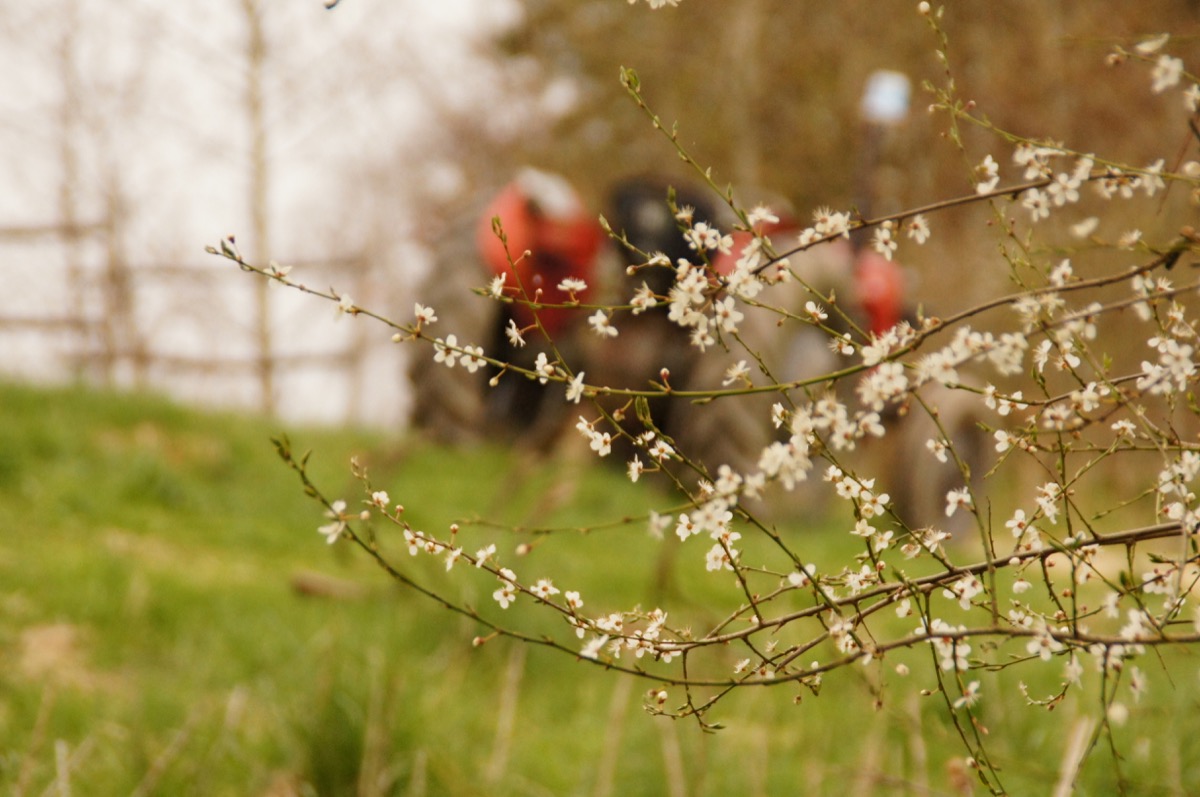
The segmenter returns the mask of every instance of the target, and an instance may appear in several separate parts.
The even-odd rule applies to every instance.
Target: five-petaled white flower
[[[973,706],[978,702],[980,694],[980,681],[970,681],[963,691],[962,696],[956,699],[953,703],[953,708],[957,709],[966,707],[969,708]]]
[[[1063,649],[1063,644],[1053,637],[1043,620],[1035,627],[1034,634],[1026,645],[1027,652],[1038,657],[1044,661],[1049,661],[1053,654]]]
[[[872,241],[872,248],[886,259],[890,261],[898,246],[893,236],[892,227],[891,222],[885,222],[875,230]]]
[[[534,369],[537,375],[537,378],[540,384],[546,384],[549,378],[555,376],[556,372],[555,364],[549,361],[545,352],[539,352],[536,359]]]
[[[1179,83],[1183,70],[1183,63],[1181,59],[1164,54],[1159,57],[1152,72],[1152,89],[1154,93],[1159,93]]]
[[[560,592],[553,584],[550,579],[542,578],[537,581],[535,585],[531,588],[531,592],[537,597],[543,600],[547,600],[554,595]]]
[[[478,369],[487,364],[482,347],[478,346],[467,345],[463,347],[461,362],[462,366],[470,373],[475,373]]]
[[[559,290],[570,294],[581,293],[587,290],[587,283],[581,279],[568,277],[562,280],[557,286]]]
[[[594,332],[602,337],[616,337],[619,331],[611,325],[609,316],[602,310],[597,310],[593,315],[588,318],[588,322]]]
[[[713,318],[720,330],[726,333],[736,333],[740,322],[744,319],[744,314],[734,307],[734,297],[728,296],[713,303]]]
[[[1010,530],[1013,536],[1018,539],[1023,537],[1028,527],[1028,522],[1024,509],[1016,509],[1012,518],[1005,523],[1006,527]]]
[[[813,212],[814,225],[809,236],[801,235],[801,244],[811,243],[812,238],[841,235],[848,236],[850,227],[850,217],[848,213],[833,211],[827,207],[822,207]],[[811,240],[805,242],[806,237]]]
[[[727,255],[731,250],[733,243],[732,236],[722,234],[718,228],[710,226],[707,222],[698,222],[683,234],[691,250],[696,251],[718,251]]]
[[[749,382],[749,374],[750,372],[745,360],[740,360],[726,369],[722,383],[723,386],[729,386],[735,382],[742,381]]]
[[[636,315],[640,314],[646,310],[654,307],[658,304],[658,300],[653,292],[643,280],[643,284],[639,287],[630,301],[632,309],[632,313]]]
[[[490,283],[488,291],[489,295],[494,298],[500,298],[504,292],[507,273],[502,273],[495,276]]]
[[[480,568],[487,562],[493,558],[496,552],[496,545],[492,543],[478,550],[475,555],[475,564],[476,568]]]
[[[589,642],[585,644],[581,650],[580,655],[583,658],[593,660],[597,659],[600,652],[608,642],[610,638],[608,635],[601,635],[592,638]]]
[[[958,508],[969,509],[972,505],[972,497],[969,488],[964,487],[959,489],[951,490],[946,494],[946,506],[945,513],[947,517],[953,516]]]
[[[766,205],[758,204],[747,215],[747,220],[751,226],[764,222],[770,224],[774,224],[779,222],[779,217],[774,213]]]
[[[347,526],[345,518],[346,502],[342,500],[333,501],[325,514],[332,522],[319,527],[317,532],[324,535],[328,544],[332,544],[338,540]]]
[[[460,353],[457,349],[457,339],[455,334],[449,334],[444,341],[439,337],[435,342],[435,353],[434,358],[435,362],[444,363],[447,367],[454,368]]]
[[[672,457],[675,453],[673,447],[665,440],[661,438],[657,438],[648,446],[647,453],[654,459],[660,462],[664,459]]]
[[[1031,188],[1023,193],[1022,205],[1030,212],[1031,220],[1036,222],[1049,216],[1050,208],[1050,203],[1043,192],[1035,188]]]
[[[578,404],[584,393],[584,372],[580,371],[568,384],[566,392],[566,397],[567,401]]]
[[[289,265],[281,265],[272,259],[265,271],[268,277],[272,277],[267,284],[271,287],[288,284],[288,275],[292,271],[293,267]]]
[[[923,244],[928,240],[930,233],[929,225],[925,217],[921,214],[918,214],[907,221],[906,228],[906,236],[918,244]]]
[[[516,348],[524,347],[526,343],[521,331],[516,324],[515,320],[509,318],[508,325],[505,329],[505,333],[510,345]]]
[[[426,325],[434,323],[438,320],[437,316],[433,308],[423,305],[420,303],[415,303],[415,317],[418,325]]]

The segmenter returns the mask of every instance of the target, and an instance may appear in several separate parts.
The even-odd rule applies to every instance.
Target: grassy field
[[[703,734],[692,724],[647,716],[640,707],[649,682],[617,677],[558,653],[497,640],[472,649],[477,627],[396,586],[350,545],[326,546],[315,530],[322,516],[275,454],[268,438],[284,430],[274,421],[192,412],[152,398],[0,385],[0,782],[8,794],[265,795],[493,795],[957,794],[963,753],[938,697],[922,697],[928,652],[913,651],[910,682],[892,684],[875,707],[875,675],[852,671],[828,678],[820,697],[793,704],[794,690],[751,689],[722,705],[714,718],[728,727],[717,734]],[[479,515],[514,523],[585,525],[638,513],[666,498],[633,488],[618,474],[569,462],[535,463],[500,449],[450,452],[363,432],[287,430],[297,449],[312,449],[311,474],[334,495],[357,500],[347,461],[355,454],[371,467],[373,482],[407,505],[413,526],[434,528]],[[1200,780],[1197,661],[1185,650],[1141,664],[1153,676],[1150,692],[1118,733],[1121,768],[1133,794],[1185,794]],[[991,751],[1012,794],[1050,793],[1073,733],[1088,729],[1089,693],[1065,701],[1052,713],[1022,705],[1013,674],[982,672]],[[543,543],[529,557],[587,594],[590,606],[626,607],[653,594],[658,556],[639,525]],[[1119,786],[1112,755],[1104,742],[1083,767],[1077,794],[1109,794]],[[671,587],[701,617],[714,588],[689,567]],[[831,562],[845,552],[848,537],[806,528],[805,553]],[[496,531],[468,525],[469,540],[498,539],[502,551],[518,542]],[[442,574],[412,561],[412,575],[433,581]],[[1033,694],[1054,692],[1054,680],[1030,684]],[[451,587],[452,595],[470,597],[469,586]]]

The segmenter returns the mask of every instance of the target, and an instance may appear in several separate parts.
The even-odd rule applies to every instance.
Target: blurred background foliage
[[[639,112],[617,80],[620,66],[637,70],[647,101],[667,125],[678,122],[682,143],[723,185],[733,184],[743,202],[786,200],[804,220],[820,204],[846,209],[856,206],[861,129],[857,107],[866,78],[877,69],[901,70],[913,80],[913,111],[906,123],[888,133],[875,176],[876,212],[890,212],[970,192],[969,169],[987,153],[993,153],[1004,175],[1015,179],[1007,148],[982,131],[965,131],[966,156],[946,138],[947,116],[925,112],[931,99],[921,82],[945,83],[944,71],[934,56],[936,40],[909,0],[833,4],[784,0],[692,0],[655,12],[609,0],[527,0],[522,21],[495,39],[496,53],[515,62],[536,64],[546,82],[569,76],[578,92],[572,108],[551,126],[530,125],[500,161],[527,163],[564,172],[600,208],[613,179],[650,171],[677,180],[690,176],[665,141]],[[1145,65],[1108,66],[1105,59],[1116,45],[1129,46],[1148,36],[1171,30],[1170,51],[1185,58],[1195,50],[1196,3],[1189,0],[1136,4],[1121,2],[948,3],[943,23],[950,36],[949,64],[961,94],[1002,129],[1036,139],[1052,138],[1069,147],[1141,166],[1184,145],[1196,148],[1185,127],[1186,112],[1176,91],[1154,96]],[[979,262],[995,253],[994,239],[979,234],[992,215],[986,206],[937,216],[930,246],[918,253],[905,246],[899,258],[917,271],[922,295],[980,298],[998,283],[980,277]]]
[[[866,78],[878,68],[904,71],[918,84],[945,80],[933,53],[935,40],[909,0],[883,0],[868,5],[758,0],[688,0],[678,8],[632,14],[625,5],[607,0],[528,0],[523,21],[496,41],[499,52],[512,58],[534,58],[549,76],[572,75],[582,91],[576,107],[551,129],[531,132],[524,157],[566,171],[593,188],[603,185],[617,163],[621,171],[658,170],[664,161],[662,144],[628,100],[616,77],[621,65],[638,70],[649,101],[666,121],[679,121],[685,144],[725,182],[769,188],[805,208],[821,203],[847,205],[852,201],[859,97]],[[1136,67],[1110,68],[1104,58],[1112,49],[1164,31],[1173,31],[1171,50],[1196,47],[1194,40],[1179,35],[1200,9],[1189,0],[1137,5],[1122,2],[1064,3],[949,3],[943,23],[950,36],[950,65],[964,98],[973,99],[998,126],[1027,137],[1051,137],[1072,147],[1138,162],[1159,152],[1165,130],[1183,117],[1183,107],[1151,95],[1147,76]],[[911,122],[893,140],[889,166],[902,172],[886,183],[891,204],[911,204],[936,192],[961,191],[968,187],[961,162],[932,144],[945,120],[922,113],[929,97],[917,88]]]

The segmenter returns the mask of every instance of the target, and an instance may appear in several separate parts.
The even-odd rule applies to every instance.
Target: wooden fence
[[[384,330],[357,319],[336,320],[332,307],[323,307],[318,299],[276,289],[216,258],[186,263],[135,263],[122,249],[115,215],[85,223],[0,227],[0,273],[8,284],[0,294],[0,377],[51,383],[78,381],[111,388],[158,391],[201,405],[250,409],[295,420],[389,426],[403,422],[406,391],[400,357]],[[380,288],[388,283],[362,254],[291,263],[309,284],[333,284],[354,296],[387,300]]]

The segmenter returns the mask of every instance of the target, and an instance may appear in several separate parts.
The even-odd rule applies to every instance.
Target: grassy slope
[[[472,625],[392,586],[372,565],[345,545],[326,547],[314,530],[321,518],[267,443],[276,426],[252,419],[196,414],[153,399],[0,386],[0,722],[0,782],[16,793],[41,794],[58,773],[86,794],[390,794],[600,794],[609,780],[615,794],[667,794],[669,780],[683,778],[694,794],[756,793],[828,792],[867,771],[863,793],[924,793],[922,783],[949,789],[948,760],[960,755],[938,699],[909,696],[915,683],[885,692],[882,709],[874,710],[863,672],[829,679],[821,697],[793,706],[789,690],[753,690],[727,704],[716,716],[730,727],[716,736],[640,713],[641,695],[652,683],[611,678],[561,655],[495,642],[471,649]],[[454,453],[396,444],[355,432],[293,433],[295,446],[315,449],[311,470],[321,485],[353,501],[358,493],[345,465],[353,453],[371,464],[374,482],[408,505],[412,524],[433,529],[476,512],[515,521],[585,524],[642,510],[648,497],[609,472],[529,464],[501,451]],[[542,567],[560,583],[580,588],[594,611],[621,608],[648,597],[657,555],[633,527],[547,542],[521,562],[522,572]],[[1143,793],[1169,792],[1172,781],[1197,782],[1195,663],[1184,658],[1173,686],[1158,678],[1145,711],[1120,732],[1128,750],[1146,749],[1124,765]],[[1013,793],[1044,792],[1054,778],[1076,706],[1069,699],[1047,724],[1041,709],[1024,709],[1015,698],[1015,679],[985,674],[986,719]],[[293,575],[315,571],[346,581],[357,593],[345,599],[302,597],[290,586]],[[715,586],[688,561],[679,585],[702,616]],[[401,564],[488,604],[489,582],[452,580],[401,555]],[[1111,791],[1114,772],[1100,754],[1087,766],[1084,794]],[[812,535],[811,558],[832,562],[845,535]],[[497,533],[470,527],[463,532],[468,549]]]

